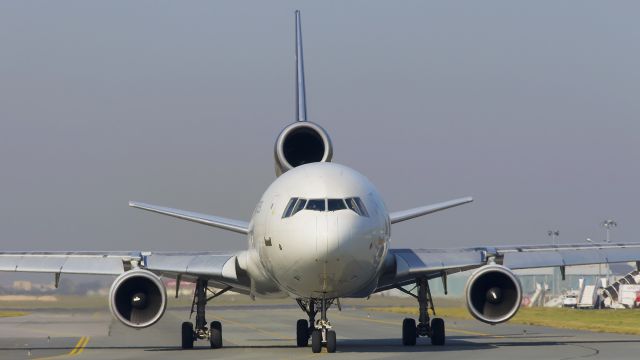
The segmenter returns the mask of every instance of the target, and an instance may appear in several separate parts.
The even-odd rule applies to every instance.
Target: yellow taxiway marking
[[[474,331],[455,328],[449,328],[445,328],[447,332],[461,333],[462,334],[480,336],[486,337],[501,338],[505,337],[500,335],[495,335]],[[391,325],[398,326],[398,323],[387,320],[373,319],[365,317],[348,316],[334,313],[333,317],[334,316],[342,317],[347,319],[358,320],[362,320],[377,323],[389,324]]]
[[[90,337],[83,337],[78,343],[74,349],[68,354],[72,356],[73,356],[81,354],[84,350],[90,339]]]
[[[42,360],[59,359],[76,356],[82,353],[86,347],[91,337],[87,337],[83,336],[78,341],[75,346],[69,353],[58,355],[47,357],[36,358],[32,360]]]

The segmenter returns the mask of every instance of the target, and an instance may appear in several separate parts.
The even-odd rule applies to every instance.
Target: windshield
[[[328,211],[350,210],[363,217],[369,217],[369,215],[363,201],[358,197],[352,197],[345,199],[336,198],[324,199],[305,199],[296,197],[292,197],[288,202],[283,213],[282,218],[286,218],[294,216],[297,213],[302,210],[321,211],[321,212]]]

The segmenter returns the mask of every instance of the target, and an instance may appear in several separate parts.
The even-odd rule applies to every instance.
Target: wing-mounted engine
[[[481,321],[490,324],[496,324],[504,322],[513,317],[519,309],[522,298],[522,290],[519,280],[513,272],[504,266],[492,264],[484,266],[480,268],[470,276],[467,282],[465,291],[467,307],[472,316]]]
[[[288,126],[281,132],[276,141],[275,146],[275,159],[276,175],[278,176],[291,169],[304,164],[316,162],[331,162],[333,151],[331,141],[326,131],[321,127],[314,123],[306,121],[292,124]]]
[[[109,302],[111,311],[114,316],[125,325],[135,328],[144,328],[152,325],[158,321],[163,315],[165,311],[167,302],[166,288],[161,280],[158,276],[147,270],[138,269],[125,272],[117,277],[111,287],[109,297]]]

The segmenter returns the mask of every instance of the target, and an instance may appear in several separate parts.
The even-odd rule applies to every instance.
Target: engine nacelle
[[[160,278],[148,270],[136,269],[124,273],[117,277],[111,287],[109,295],[109,303],[112,314],[125,325],[135,328],[142,328],[150,326],[157,322],[163,315],[165,311],[167,302],[166,288]]]
[[[470,276],[467,282],[465,290],[467,307],[472,316],[481,321],[490,324],[496,324],[504,322],[513,317],[519,309],[522,298],[522,291],[520,282],[516,275],[509,269],[503,266],[494,264],[484,266],[480,268]]]
[[[276,172],[277,176],[291,169],[304,164],[316,162],[331,162],[333,151],[331,141],[327,133],[323,128],[316,124],[311,122],[297,122],[288,126],[281,132],[276,141],[275,146],[275,152]]]

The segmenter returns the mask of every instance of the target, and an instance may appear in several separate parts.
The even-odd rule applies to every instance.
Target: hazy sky
[[[15,1],[0,1],[0,237],[3,250],[239,250],[247,246],[241,235],[127,208],[127,201],[136,200],[247,220],[263,191],[274,180],[273,145],[279,131],[294,120],[294,9],[302,9],[309,119],[327,128],[335,146],[334,160],[366,174],[379,189],[392,211],[470,195],[475,197],[475,203],[393,226],[393,247],[454,247],[484,245],[548,243],[547,229],[559,229],[564,243],[603,239],[602,219],[613,218],[620,224],[611,235],[615,241],[636,242],[640,231],[640,121],[640,3],[632,1],[443,1],[171,1]]]

